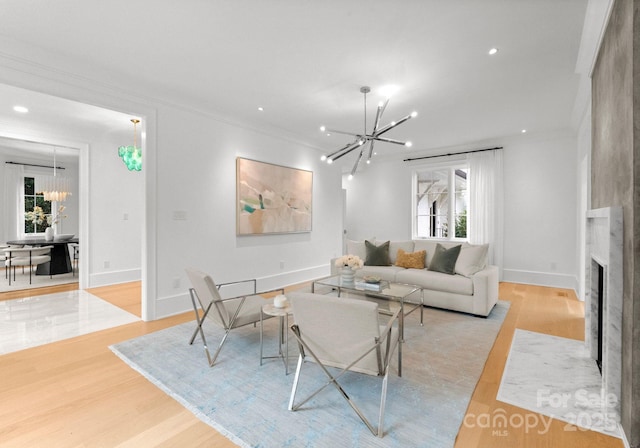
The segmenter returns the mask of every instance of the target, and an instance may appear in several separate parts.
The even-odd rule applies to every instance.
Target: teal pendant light
[[[118,154],[125,164],[130,171],[141,171],[142,165],[142,155],[141,148],[137,147],[137,136],[136,125],[141,121],[138,119],[131,119],[131,121],[134,125],[134,146],[120,146],[118,149]]]

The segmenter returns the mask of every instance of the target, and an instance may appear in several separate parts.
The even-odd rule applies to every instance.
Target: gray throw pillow
[[[365,265],[370,266],[387,266],[391,265],[389,254],[390,240],[378,246],[369,242],[370,241],[365,240],[366,254]]]
[[[434,253],[434,255],[428,267],[428,270],[440,272],[452,275],[455,273],[455,268],[456,262],[461,250],[461,245],[457,245],[446,250],[441,244],[437,244]]]

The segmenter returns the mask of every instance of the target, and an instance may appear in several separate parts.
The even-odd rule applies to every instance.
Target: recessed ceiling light
[[[498,51],[498,49],[496,48],[491,48],[488,53],[490,54],[488,55],[495,55]]]
[[[528,131],[526,129],[522,129],[521,132],[521,133],[525,133]]]
[[[13,107],[13,110],[20,113],[28,113],[29,111],[30,110],[26,107],[17,105]]]
[[[264,108],[261,106],[259,106],[258,109],[258,111],[262,111],[260,112],[264,111]]]

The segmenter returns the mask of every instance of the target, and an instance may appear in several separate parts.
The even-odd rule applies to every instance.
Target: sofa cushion
[[[449,275],[434,271],[413,269],[404,269],[396,273],[396,282],[401,283],[405,283],[420,286],[430,290],[466,295],[473,295],[473,279],[459,275]]]
[[[389,254],[390,241],[388,241],[378,246],[374,244],[367,240],[365,240],[366,254],[365,265],[372,266],[387,266],[391,265]]]
[[[366,259],[366,249],[364,240],[360,241],[351,240],[347,240],[346,244],[347,248],[347,254],[356,255],[361,259],[364,260]],[[375,239],[368,240],[375,244]]]
[[[397,266],[406,268],[425,269],[425,263],[426,251],[406,252],[402,249],[398,249],[397,254],[397,258],[395,264]]]
[[[398,272],[407,270],[404,268],[393,266],[369,266],[365,265],[364,267],[356,271],[356,276],[360,278],[368,276],[374,276],[387,281],[392,282],[396,281],[396,276]]]
[[[456,262],[461,250],[461,245],[457,245],[447,250],[442,244],[437,244],[436,246],[434,255],[428,267],[429,270],[450,274],[454,274]]]
[[[414,252],[414,243],[411,239],[406,241],[390,241],[389,255],[391,264],[394,265],[396,264],[398,250],[401,249],[407,253]]]
[[[455,273],[468,277],[485,268],[486,264],[488,249],[488,244],[478,245],[464,244],[462,247],[455,266]]]

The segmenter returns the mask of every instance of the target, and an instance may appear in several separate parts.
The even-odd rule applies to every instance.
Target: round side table
[[[271,303],[267,303],[262,306],[260,321],[260,364],[261,366],[264,359],[279,358],[283,361],[285,368],[285,375],[288,375],[288,360],[289,356],[288,343],[289,335],[288,331],[289,323],[289,315],[292,314],[292,309],[290,305],[280,308],[276,307]],[[279,317],[279,333],[278,354],[275,356],[263,356],[263,315],[274,316]]]

